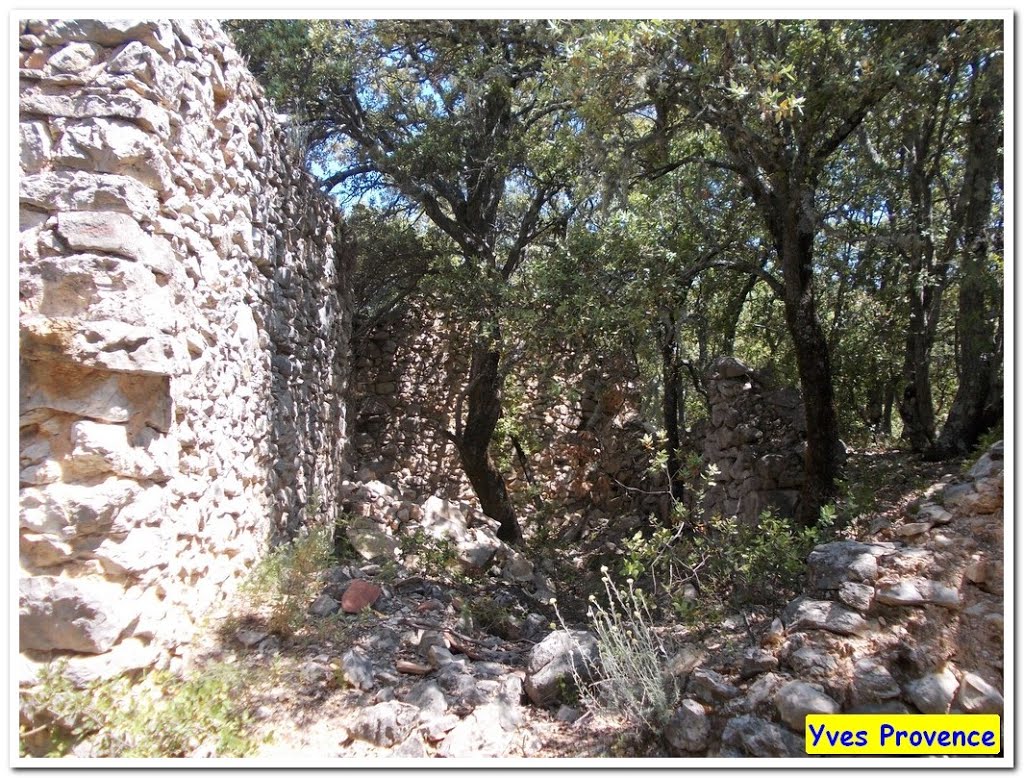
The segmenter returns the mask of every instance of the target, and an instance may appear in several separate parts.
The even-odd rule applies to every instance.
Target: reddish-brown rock
[[[348,587],[343,595],[341,603],[342,610],[347,613],[354,614],[375,603],[382,593],[381,587],[356,578]]]

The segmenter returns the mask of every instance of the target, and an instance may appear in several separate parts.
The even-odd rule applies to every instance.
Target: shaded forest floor
[[[259,757],[291,763],[312,759],[447,756],[565,757],[668,756],[659,740],[636,736],[613,717],[586,714],[570,705],[545,709],[521,702],[521,684],[529,651],[557,620],[552,606],[509,582],[486,578],[447,580],[345,560],[325,573],[327,579],[359,578],[382,587],[383,595],[372,607],[352,615],[337,613],[325,618],[305,614],[288,636],[272,633],[265,615],[239,599],[232,604],[194,657],[195,672],[208,663],[231,662],[251,678],[245,702],[253,718]],[[961,463],[923,463],[901,452],[873,451],[852,454],[848,462],[843,515],[851,518],[839,536],[864,540],[904,540],[899,529],[912,520],[914,502],[937,491],[936,484],[962,472]],[[701,626],[669,623],[659,625],[678,645],[697,640],[718,666],[728,667],[746,647],[759,645],[776,612],[755,610]],[[549,574],[564,616],[584,627],[582,600],[599,585],[592,561],[577,546],[533,562]],[[433,707],[432,734],[413,745],[389,741],[388,726],[401,729],[402,704],[395,703],[396,722],[381,721],[376,733],[360,732],[362,714],[370,705],[415,698]],[[937,544],[953,554],[939,568],[963,567],[967,554],[982,552],[988,557],[1002,559],[1002,526],[998,521],[943,526]],[[983,629],[961,631],[961,654],[973,652],[984,658],[966,664],[979,667],[1002,665]],[[511,628],[505,619],[506,605],[516,599],[539,618],[533,629]],[[985,619],[1001,609],[1001,577],[995,589],[975,596],[999,599],[980,611]],[[620,544],[623,538],[604,536],[600,543]],[[443,650],[423,651],[424,641],[433,642]],[[501,720],[500,711],[511,710],[512,721]],[[579,546],[596,548],[584,538]],[[949,640],[936,632],[931,640]],[[511,709],[495,703],[511,700]],[[205,756],[202,745],[193,755]]]

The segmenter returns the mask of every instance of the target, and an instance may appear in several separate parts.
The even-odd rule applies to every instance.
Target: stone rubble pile
[[[911,541],[883,539],[839,540],[817,546],[809,556],[806,589],[751,643],[752,635],[741,618],[730,619],[703,640],[678,644],[664,671],[682,693],[658,739],[670,756],[753,758],[804,757],[804,716],[813,713],[1003,713],[1002,545],[972,546],[970,538],[1002,528],[1002,446],[998,443],[959,481],[948,477],[907,510],[907,521],[926,513],[944,520]],[[543,752],[545,730],[536,726],[538,715],[562,728],[565,738],[585,737],[588,719],[578,707],[575,676],[600,680],[600,654],[595,636],[584,630],[552,630],[549,621],[535,612],[514,636],[499,637],[458,616],[467,606],[450,590],[419,575],[400,574],[395,581],[380,582],[381,564],[333,568],[323,594],[338,601],[355,588],[374,587],[372,639],[338,657],[320,652],[302,665],[310,696],[327,695],[332,674],[340,672],[348,685],[345,709],[356,713],[338,734],[337,756],[444,757],[529,757]],[[237,639],[261,651],[277,646],[273,635],[242,630]]]
[[[197,619],[230,591],[273,536],[288,533],[307,521],[310,505],[333,514],[346,432],[343,392],[349,368],[346,346],[350,324],[345,258],[334,254],[339,224],[333,207],[318,194],[244,63],[215,21],[29,20],[19,37],[20,229],[20,641],[25,657],[35,662],[69,652],[71,672],[78,681],[154,664],[164,667],[189,639]]]

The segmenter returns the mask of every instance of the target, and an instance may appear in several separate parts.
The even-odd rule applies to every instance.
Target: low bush
[[[66,756],[75,744],[88,740],[88,755],[100,757],[185,757],[199,749],[206,756],[239,757],[252,752],[257,744],[251,735],[251,722],[245,706],[245,691],[252,685],[238,666],[222,664],[207,667],[192,677],[182,679],[164,671],[152,671],[137,681],[124,676],[110,680],[93,682],[77,689],[66,676],[64,662],[54,662],[41,671],[38,685],[22,692],[21,709],[39,723],[31,729],[21,727],[22,755],[29,753],[27,739],[44,731],[48,738],[46,757]]]

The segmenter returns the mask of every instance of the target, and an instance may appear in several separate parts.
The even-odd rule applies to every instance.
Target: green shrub
[[[696,622],[717,618],[727,611],[751,605],[773,606],[787,600],[799,585],[808,553],[824,539],[835,518],[835,511],[823,511],[822,521],[813,528],[799,528],[790,520],[765,510],[757,525],[741,524],[734,518],[715,517],[681,525],[677,529],[659,528],[648,536],[638,532],[623,542],[621,573],[632,579],[645,574],[654,594],[686,621]]]
[[[437,538],[418,527],[413,533],[403,535],[400,539],[400,549],[407,564],[414,565],[421,573],[430,577],[451,581],[466,582],[470,580],[462,571],[455,542],[447,538]]]
[[[182,757],[203,745],[215,756],[243,756],[253,751],[258,743],[251,738],[251,722],[244,703],[246,690],[251,684],[238,666],[219,664],[204,669],[193,677],[180,679],[164,671],[149,672],[136,682],[125,676],[105,681],[95,681],[80,689],[75,687],[67,677],[64,662],[54,662],[42,670],[38,685],[23,693],[22,710],[32,711],[34,720],[46,720],[43,726],[50,736],[49,757],[65,756],[73,745],[87,738],[93,755],[105,757]],[[26,752],[26,738],[33,733],[22,726],[22,753]]]
[[[303,624],[308,603],[319,593],[320,575],[331,563],[333,554],[333,527],[320,523],[293,540],[270,551],[254,568],[240,589],[255,608],[266,607],[269,611],[267,625],[269,629],[283,635],[291,635]]]

